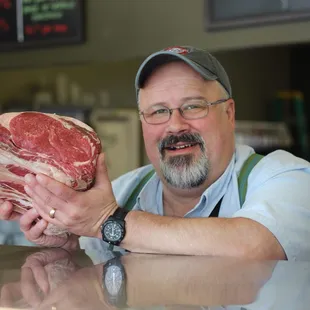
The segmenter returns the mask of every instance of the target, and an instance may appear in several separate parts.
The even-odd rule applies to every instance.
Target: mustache
[[[172,135],[168,136],[161,140],[158,144],[158,148],[161,153],[165,148],[170,147],[170,146],[179,142],[190,143],[195,143],[200,144],[200,146],[202,149],[203,151],[205,144],[205,143],[202,137],[197,133],[184,133],[180,135]]]

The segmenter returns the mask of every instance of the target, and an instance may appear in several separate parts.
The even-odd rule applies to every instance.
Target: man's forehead
[[[140,98],[150,98],[160,96],[162,95],[167,96],[177,94],[181,96],[185,96],[189,95],[190,96],[201,95],[206,93],[217,92],[217,86],[215,81],[205,81],[204,79],[194,78],[196,77],[191,78],[179,77],[180,78],[171,79],[159,80],[155,83],[151,83],[140,90]]]

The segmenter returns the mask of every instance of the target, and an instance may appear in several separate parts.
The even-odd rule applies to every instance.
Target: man
[[[77,236],[81,236],[80,245],[87,249],[102,249],[106,244],[101,238],[133,252],[197,255],[214,255],[261,259],[310,260],[310,194],[310,163],[283,151],[276,151],[260,160],[249,175],[245,204],[240,205],[237,179],[244,163],[255,150],[246,146],[236,146],[234,141],[235,105],[228,76],[219,62],[207,52],[191,47],[173,47],[153,54],[144,61],[136,75],[136,89],[146,151],[152,165],[140,168],[124,175],[111,184],[104,161],[104,154],[100,155],[97,166],[96,183],[93,188],[85,192],[77,192],[43,175],[27,175],[25,190],[34,201],[34,208],[19,218],[21,229],[30,241],[47,246],[63,246],[68,248],[77,247]],[[68,239],[42,234],[48,222],[68,229],[72,234]],[[12,206],[6,202],[0,209],[1,219],[15,219],[17,214],[12,213]],[[136,189],[138,195],[132,211],[126,213],[122,208]],[[136,187],[154,167],[156,173],[140,189]],[[32,224],[40,215],[42,220]]]

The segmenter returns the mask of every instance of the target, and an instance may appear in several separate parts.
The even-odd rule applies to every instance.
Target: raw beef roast
[[[79,120],[73,118],[37,112],[23,112],[19,113],[7,113],[0,115],[0,198],[12,202],[16,211],[22,213],[33,206],[31,199],[24,191],[24,176],[28,173],[36,174],[41,173],[45,174],[69,186],[78,191],[86,190],[92,185],[95,176],[96,162],[101,149],[100,141],[93,129]],[[55,234],[64,232],[59,230],[55,229],[50,225],[46,233]]]

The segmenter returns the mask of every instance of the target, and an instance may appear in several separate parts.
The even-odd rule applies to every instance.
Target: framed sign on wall
[[[26,49],[39,49],[43,47],[50,47],[61,46],[71,44],[80,44],[85,42],[85,0],[5,0],[0,0],[0,52],[18,51],[22,51]]]
[[[206,31],[225,30],[234,29],[239,27],[258,26],[269,24],[279,23],[310,19],[310,0],[257,0],[253,1],[245,0],[204,0],[204,20]]]

